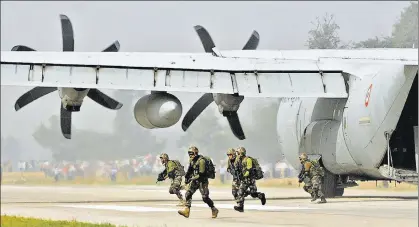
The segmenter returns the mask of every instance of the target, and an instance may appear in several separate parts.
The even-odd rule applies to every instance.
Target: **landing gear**
[[[344,193],[344,188],[336,188],[335,192],[335,196],[339,196],[339,197],[343,195]]]
[[[342,196],[344,193],[344,188],[338,188],[338,176],[333,174],[330,172],[326,170],[325,171],[324,177],[323,192],[326,198],[333,198],[337,196]]]

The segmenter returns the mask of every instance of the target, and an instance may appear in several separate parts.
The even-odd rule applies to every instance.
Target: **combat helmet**
[[[162,163],[164,163],[168,161],[169,159],[169,158],[168,154],[164,153],[163,152],[160,156],[160,159]]]
[[[230,155],[234,158],[236,155],[236,150],[232,148],[229,148],[227,152],[228,157]]]
[[[237,155],[240,156],[246,156],[246,149],[243,147],[239,147],[235,150],[237,151]]]
[[[160,159],[163,159],[168,160],[169,158],[168,154],[164,153],[163,152],[160,156]]]
[[[300,162],[302,162],[308,160],[308,157],[306,153],[302,153],[299,157]]]
[[[198,155],[199,151],[197,147],[195,146],[190,146],[188,149],[188,154],[191,154]]]

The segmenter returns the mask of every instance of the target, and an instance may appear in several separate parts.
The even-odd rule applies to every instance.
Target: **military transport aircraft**
[[[45,89],[61,88],[62,107],[68,111],[79,110],[84,97],[93,90],[106,89],[151,90],[151,94],[140,98],[134,108],[134,116],[139,124],[148,129],[170,127],[178,122],[182,114],[181,100],[168,92],[176,91],[205,93],[186,114],[182,122],[182,127],[185,131],[204,109],[214,101],[222,115],[227,118],[234,134],[238,139],[245,139],[237,113],[241,102],[247,97],[268,97],[281,98],[282,102],[278,110],[277,129],[280,145],[285,156],[295,168],[299,168],[298,155],[303,152],[320,161],[326,170],[324,191],[327,197],[342,196],[345,187],[354,186],[353,180],[392,180],[417,183],[418,176],[417,151],[415,147],[418,122],[418,49],[368,49],[346,50],[255,50],[259,41],[259,34],[254,32],[243,50],[221,51],[217,49],[207,31],[201,26],[195,26],[196,30],[207,53],[181,53],[43,52],[1,51],[1,84],[11,86],[36,86]],[[37,91],[17,103],[19,107],[48,93]],[[108,96],[98,103],[106,103],[111,100]],[[110,106],[118,106],[114,100]]]

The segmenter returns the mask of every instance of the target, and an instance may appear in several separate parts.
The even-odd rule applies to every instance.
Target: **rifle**
[[[305,173],[304,169],[305,170],[303,163],[302,166],[300,173],[298,174],[299,184],[302,182],[303,182]]]
[[[160,181],[164,181],[165,180],[164,175],[165,177],[167,170],[166,172],[166,168],[164,171],[159,174],[158,175],[156,183],[158,183]]]
[[[190,179],[193,172],[193,169],[191,164],[189,164],[188,170],[186,172],[184,178],[185,176],[185,184],[189,184],[190,183]]]

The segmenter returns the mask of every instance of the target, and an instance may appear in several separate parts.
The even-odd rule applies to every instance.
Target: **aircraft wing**
[[[25,52],[1,51],[1,85],[56,87],[69,87],[86,88],[173,91],[211,93],[239,94],[248,97],[315,97],[344,98],[348,97],[342,68],[339,68],[339,64],[323,64],[316,60],[256,59],[258,58],[218,57],[208,54],[168,53],[128,53],[120,52],[116,53],[60,52]]]

